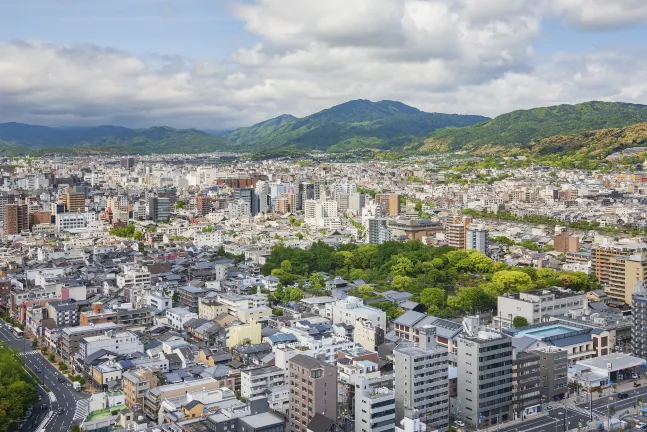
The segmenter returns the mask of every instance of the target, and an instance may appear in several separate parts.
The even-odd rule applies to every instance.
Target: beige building
[[[137,404],[141,408],[144,404],[144,397],[149,390],[157,387],[158,383],[158,379],[154,370],[147,368],[124,372],[121,380],[126,400],[126,405],[131,408],[134,408]]]
[[[579,252],[580,248],[580,241],[579,236],[569,234],[567,228],[557,227],[556,232],[554,236],[554,250],[558,252],[565,253],[574,253]]]
[[[190,392],[197,391],[201,391],[217,390],[219,386],[218,380],[211,378],[205,379],[201,379],[162,386],[154,388],[145,394],[144,399],[143,411],[151,420],[158,421],[158,415],[162,402],[166,399],[185,395]]]
[[[618,243],[593,246],[591,253],[591,258],[595,275],[602,285],[605,292],[611,299],[625,302],[631,305],[631,299],[635,282],[645,280],[645,256],[647,252],[647,244],[618,242]]]
[[[396,217],[400,214],[400,196],[397,194],[377,194],[375,197],[375,203],[379,206],[381,206],[386,216]]]
[[[337,420],[337,368],[332,365],[311,357],[300,354],[292,358],[288,363],[290,399],[290,415],[287,432],[302,432],[306,431],[311,420],[317,413],[333,420]]]
[[[447,240],[448,245],[460,249],[466,249],[466,233],[468,227],[472,221],[472,217],[457,215],[447,221],[445,228],[446,242]]]
[[[384,329],[374,326],[370,320],[359,319],[354,327],[354,333],[353,338],[354,342],[358,343],[365,349],[373,351],[377,351],[377,347],[383,343],[384,343]]]
[[[199,318],[214,320],[217,316],[228,312],[228,307],[214,299],[208,298],[199,298],[198,308],[198,312]]]

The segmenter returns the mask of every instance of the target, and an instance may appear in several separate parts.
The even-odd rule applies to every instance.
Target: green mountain
[[[498,116],[494,119],[464,128],[445,128],[432,133],[423,141],[420,151],[446,151],[469,150],[498,151],[502,149],[525,148],[542,139],[554,136],[563,136],[585,131],[612,128],[620,128],[647,121],[647,106],[627,103],[594,101],[573,105],[562,105],[524,110],[520,110]]]
[[[195,153],[221,151],[228,146],[227,140],[220,136],[216,136],[194,129],[177,129],[166,127],[156,127],[145,129],[131,129],[117,126],[77,127],[56,128],[15,123],[0,124],[0,153],[5,155],[24,154],[36,155],[51,153],[98,154],[143,154],[166,153]]]
[[[483,116],[429,113],[417,109],[399,102],[391,101],[372,102],[367,100],[353,100],[302,118],[285,115],[245,128],[241,128],[224,135],[233,145],[242,150],[265,150],[274,148],[313,149],[334,152],[362,148],[388,149],[408,145],[425,135],[438,129],[450,126],[457,127],[469,126],[488,119]]]

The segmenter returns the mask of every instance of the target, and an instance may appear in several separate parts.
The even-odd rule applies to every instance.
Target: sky
[[[0,123],[12,121],[57,126],[116,124],[131,127],[169,126],[220,130],[246,126],[286,113],[301,117],[352,99],[398,100],[426,111],[494,116],[517,109],[594,100],[647,103],[647,0],[0,0]]]

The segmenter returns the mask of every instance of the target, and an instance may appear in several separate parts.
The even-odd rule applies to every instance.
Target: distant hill
[[[64,127],[56,128],[15,123],[0,124],[0,153],[7,155],[25,153],[32,154],[55,153],[67,153],[90,154],[99,153],[132,154],[174,153],[179,152],[190,153],[211,152],[226,149],[228,142],[224,138],[193,129],[184,130],[165,127],[156,127],[145,129],[132,129],[116,126],[80,127]]]
[[[303,118],[285,115],[245,128],[238,129],[224,135],[235,147],[246,150],[264,150],[272,148],[313,149],[333,152],[364,148],[387,149],[405,146],[438,129],[450,126],[455,127],[468,126],[489,119],[483,116],[434,113],[427,113],[397,101],[387,101],[373,102],[366,100],[353,100],[324,110]]]
[[[422,143],[421,150],[439,152],[465,150],[497,150],[501,148],[518,148],[529,147],[534,142],[550,137],[568,135],[584,131],[611,128],[620,128],[647,121],[647,106],[627,103],[594,101],[573,105],[562,105],[524,110],[520,110],[498,116],[494,119],[464,128],[445,128],[431,133]]]

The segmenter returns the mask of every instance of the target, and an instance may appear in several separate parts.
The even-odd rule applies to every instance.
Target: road
[[[535,418],[531,417],[524,421],[509,425],[503,425],[499,430],[495,427],[490,428],[491,431],[510,432],[564,432],[564,420],[568,419],[568,430],[577,429],[580,424],[585,428],[590,419],[589,408],[585,393],[576,405],[570,400],[565,407],[561,402],[552,402],[547,405],[553,409],[547,409],[547,414]],[[622,416],[627,412],[634,414],[638,396],[642,396],[647,402],[647,387],[643,384],[640,388],[620,389],[616,392],[606,390],[601,397],[594,392],[592,406],[594,422],[590,425],[594,427],[602,423],[607,427],[608,406],[612,405],[615,409],[615,417]],[[617,399],[617,393],[625,393],[630,394],[628,399]]]
[[[38,391],[42,399],[33,409],[33,413],[20,429],[19,432],[28,432],[35,431],[43,419],[49,417],[41,431],[52,432],[69,431],[72,425],[81,421],[87,413],[88,402],[87,395],[73,390],[70,381],[63,375],[38,351],[32,349],[31,341],[15,338],[4,322],[0,322],[0,340],[21,352],[24,359],[24,364],[42,380],[45,386],[50,389],[50,396],[39,387]],[[42,404],[47,404],[48,408],[44,410],[41,409]],[[63,414],[57,414],[60,408],[64,409]],[[51,393],[55,397],[50,400]],[[60,378],[65,382],[59,382]]]

